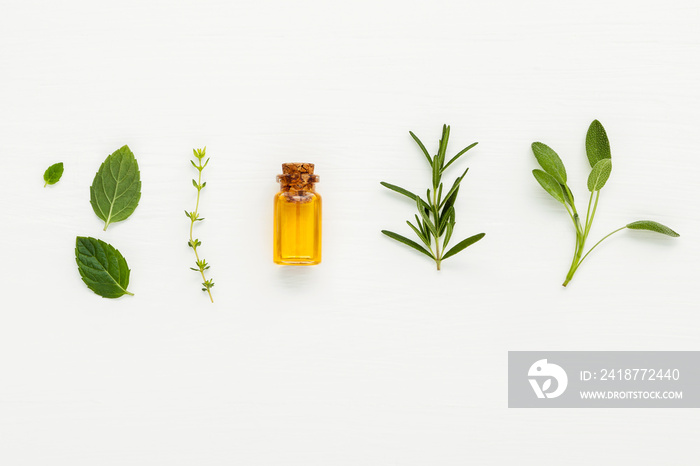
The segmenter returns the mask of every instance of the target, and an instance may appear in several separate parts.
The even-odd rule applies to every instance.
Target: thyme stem
[[[198,213],[201,191],[207,183],[202,184],[202,171],[206,163],[202,166],[202,160],[205,155],[206,148],[203,149],[193,151],[198,162],[196,165],[192,162],[195,167],[198,171],[198,179],[196,183],[194,183],[197,190],[197,195],[195,208],[193,212],[188,213],[191,222],[189,232],[189,243],[188,243],[195,253],[197,269],[191,268],[200,273],[203,281],[204,290],[208,293],[211,303],[214,303],[210,288],[214,285],[212,281],[206,279],[204,272],[209,267],[204,260],[200,260],[197,248],[201,243],[193,237],[193,228],[196,221],[201,220]]]

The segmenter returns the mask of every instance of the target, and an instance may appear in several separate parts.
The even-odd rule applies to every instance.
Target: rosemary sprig
[[[450,131],[450,126],[443,125],[442,136],[440,140],[437,154],[432,158],[424,145],[413,132],[408,132],[421,149],[430,166],[432,175],[432,189],[427,189],[425,200],[409,191],[398,186],[384,182],[380,182],[385,187],[412,199],[416,204],[419,215],[415,215],[415,225],[409,221],[406,222],[425,246],[403,236],[388,230],[381,230],[384,235],[415,249],[433,259],[439,271],[442,261],[460,252],[484,237],[486,233],[481,233],[470,237],[458,243],[447,251],[447,246],[452,236],[456,220],[454,205],[458,194],[460,185],[469,168],[456,178],[452,185],[443,197],[444,186],[442,179],[443,172],[460,157],[479,143],[475,142],[456,154],[445,164],[446,152]]]
[[[200,240],[193,237],[193,229],[195,222],[202,221],[205,219],[199,216],[199,206],[201,190],[206,186],[206,182],[202,183],[202,172],[208,163],[209,157],[202,165],[202,160],[206,155],[206,146],[202,149],[192,149],[197,162],[191,160],[192,164],[198,172],[198,180],[192,180],[193,185],[197,190],[197,196],[195,209],[191,212],[185,211],[186,216],[190,219],[189,239],[188,246],[192,248],[195,254],[197,268],[189,267],[194,271],[200,273],[203,280],[203,286],[202,290],[207,292],[212,303],[213,299],[211,292],[211,288],[215,285],[212,279],[206,279],[204,272],[210,268],[205,259],[200,259],[197,248],[202,244]]]
[[[663,225],[653,221],[645,220],[635,221],[617,229],[606,235],[584,254],[585,247],[596,213],[601,190],[607,182],[612,170],[611,153],[608,137],[603,126],[597,119],[590,124],[585,141],[587,155],[591,169],[588,179],[587,185],[590,195],[585,219],[583,224],[575,205],[573,194],[567,183],[567,174],[563,163],[557,153],[548,146],[540,142],[532,143],[532,149],[537,161],[542,168],[533,170],[533,175],[544,190],[565,207],[575,229],[576,235],[576,240],[573,258],[568,272],[562,285],[566,287],[581,264],[592,251],[603,241],[614,234],[625,229],[651,231],[673,237],[679,237],[678,233]]]

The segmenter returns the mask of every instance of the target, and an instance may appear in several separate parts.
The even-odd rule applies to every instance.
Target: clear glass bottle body
[[[281,184],[281,191],[274,196],[274,218],[273,259],[275,263],[283,265],[315,265],[321,263],[321,231],[322,203],[321,196],[315,192],[314,182],[318,181],[318,176],[313,174],[313,164],[283,164],[283,170],[284,174],[277,177]]]

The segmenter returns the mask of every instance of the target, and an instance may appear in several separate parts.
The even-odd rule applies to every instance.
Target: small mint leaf
[[[44,173],[43,178],[45,182],[44,188],[48,185],[53,185],[59,181],[64,171],[64,166],[62,162],[59,162],[48,167]]]

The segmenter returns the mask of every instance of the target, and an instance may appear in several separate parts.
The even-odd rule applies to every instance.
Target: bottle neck
[[[290,177],[286,175],[278,175],[277,180],[280,184],[280,191],[287,192],[308,191],[315,192],[315,184],[318,180],[318,175],[310,175],[312,178],[302,177]]]

